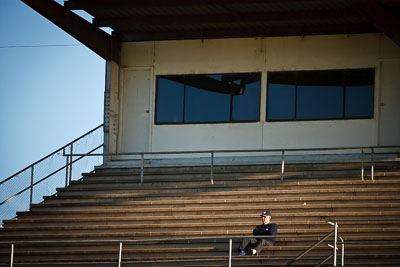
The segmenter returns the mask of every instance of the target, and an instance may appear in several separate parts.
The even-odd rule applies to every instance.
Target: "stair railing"
[[[99,161],[87,160],[85,165],[81,160],[86,157],[95,152],[101,151],[103,147],[103,123],[95,128],[89,131],[76,139],[16,173],[5,179],[0,182],[0,191],[1,195],[10,194],[0,202],[0,218],[12,218],[17,210],[30,210],[32,205],[36,201],[41,200],[44,195],[54,194],[56,189],[50,190],[48,184],[46,189],[41,188],[44,181],[55,183],[59,187],[63,186],[67,187],[73,178],[73,171],[79,175],[83,172],[93,170],[93,165],[90,165],[90,161],[94,164],[102,164],[102,157]],[[71,155],[74,150],[84,153],[75,159],[73,156],[66,157],[66,163],[63,155],[68,151]],[[29,190],[29,198],[25,195]],[[66,176],[62,177],[63,169]],[[73,170],[73,165],[77,167]],[[78,162],[83,166],[77,165]]]
[[[342,257],[341,262],[342,260],[342,265],[340,266],[344,266],[344,247],[345,243],[343,239],[339,236],[338,235],[338,222],[351,221],[387,221],[394,220],[398,221],[400,219],[398,218],[370,218],[366,219],[327,219],[326,222],[334,226],[333,232],[335,233],[333,248],[333,253],[329,256],[332,257],[333,255],[333,266],[337,266],[337,248],[339,244],[342,248]],[[400,241],[390,242],[387,241],[381,242],[368,241],[368,244],[400,244]],[[362,241],[357,242],[353,241],[354,242],[346,242],[346,244],[359,245],[360,245],[367,243]],[[318,266],[322,265],[327,259],[325,261],[320,263],[321,264],[316,266]],[[337,241],[339,237],[340,241]]]
[[[313,244],[308,248],[306,249],[293,259],[286,264],[286,266],[289,266],[293,264],[299,260],[315,248],[320,245],[328,239],[333,235],[334,236],[333,253],[329,255],[319,263],[315,266],[318,267],[320,266],[329,260],[333,255],[334,261],[333,266],[337,266],[337,249],[338,251],[337,244],[338,244],[337,239],[339,238],[341,239],[343,243],[341,247],[342,249],[342,261],[341,266],[344,266],[344,244],[343,239],[339,236],[338,235],[338,225],[337,221],[333,222],[327,220],[327,223],[331,224],[335,227],[334,228],[331,232],[328,233],[318,241]]]
[[[145,160],[155,155],[189,155],[202,154],[209,155],[210,177],[210,183],[214,184],[214,171],[216,154],[243,153],[276,153],[273,155],[279,154],[280,162],[280,181],[283,182],[285,171],[285,164],[289,152],[306,152],[304,153],[323,151],[321,152],[332,151],[360,151],[360,158],[355,158],[357,162],[360,160],[361,168],[361,180],[364,180],[365,164],[367,162],[366,155],[369,155],[371,169],[371,180],[374,180],[374,163],[375,165],[374,157],[377,155],[376,150],[381,149],[396,149],[395,151],[378,153],[384,155],[386,154],[391,155],[395,155],[398,159],[400,152],[400,146],[378,146],[356,147],[342,147],[320,148],[281,149],[264,149],[242,150],[210,150],[188,151],[174,151],[152,152],[132,152],[110,153],[93,153],[89,155],[74,153],[67,153],[64,155],[68,157],[77,156],[97,156],[110,157],[133,156],[139,157],[140,161],[140,184],[143,184],[144,178]],[[323,154],[329,157],[330,154]],[[370,153],[366,153],[369,149]]]
[[[204,258],[198,259],[194,258],[189,260],[167,260],[170,262],[182,263],[186,261],[194,262],[217,261],[227,261],[229,267],[232,265],[232,259],[251,260],[261,259],[258,257],[252,257],[246,258],[238,257],[232,258],[232,240],[240,240],[247,237],[250,238],[255,236],[209,236],[207,237],[173,238],[155,239],[121,240],[113,240],[107,239],[101,240],[97,239],[91,240],[74,239],[66,240],[60,240],[12,241],[0,241],[0,244],[6,244],[10,245],[10,267],[15,261],[15,247],[19,245],[36,244],[38,245],[43,244],[54,244],[53,247],[59,244],[84,243],[101,243],[118,244],[118,258],[117,263],[119,267],[124,263],[129,264],[129,263],[142,264],[156,263],[165,262],[162,260],[147,260],[130,262],[128,261],[123,261],[123,244],[147,243],[158,242],[167,242],[184,241],[185,243],[191,240],[211,240],[212,242],[216,242],[216,240],[223,240],[228,241],[228,249],[227,256],[215,259],[208,259]],[[399,218],[394,218],[372,219],[327,219],[326,221],[334,226],[333,230],[324,236],[322,235],[288,235],[266,236],[257,236],[260,237],[274,237],[278,239],[293,238],[322,238],[307,249],[301,253],[296,258],[291,260],[286,266],[289,266],[297,261],[326,240],[333,235],[335,236],[334,244],[330,246],[335,250],[315,266],[321,266],[333,257],[335,259],[337,256],[338,246],[341,246],[342,250],[341,255],[341,266],[344,266],[344,240],[338,234],[338,221],[389,221],[394,220],[399,221]],[[400,244],[400,241],[369,241],[350,242],[346,242],[346,244],[354,244],[358,245],[367,243],[370,244]],[[82,266],[88,264],[88,265],[97,264],[109,264],[114,262],[107,261],[99,262],[77,262],[76,265]],[[337,261],[334,261],[332,266],[337,266]],[[42,264],[39,262],[35,262],[35,264]],[[50,262],[46,262],[46,264],[53,264]]]
[[[89,240],[76,239],[64,240],[46,240],[24,241],[0,241],[0,244],[5,244],[10,245],[10,259],[11,267],[15,261],[15,247],[19,245],[24,245],[33,244],[37,245],[44,244],[55,244],[52,246],[56,248],[56,244],[86,243],[105,243],[118,245],[118,258],[116,263],[119,267],[123,264],[135,263],[136,264],[144,264],[165,262],[162,260],[151,260],[135,261],[131,262],[127,261],[123,261],[123,244],[147,243],[158,242],[169,242],[184,241],[185,243],[192,240],[210,240],[215,243],[217,239],[227,241],[228,246],[227,256],[215,259],[208,259],[204,258],[198,259],[195,258],[187,260],[166,260],[169,262],[173,262],[180,263],[188,261],[193,262],[218,261],[226,261],[228,266],[231,267],[232,263],[233,240],[240,240],[244,238],[251,238],[255,236],[209,236],[207,237],[172,238],[158,239],[122,240],[99,239]],[[256,236],[260,238],[265,237],[271,238],[272,237],[284,239],[287,238],[319,238],[323,236],[319,235],[314,235],[282,235]],[[91,262],[77,262],[76,265],[82,266],[88,264],[88,265],[97,264],[109,264],[114,262],[106,261],[98,261],[94,262],[90,261]],[[253,260],[259,258],[246,258],[238,257],[242,260]],[[52,264],[52,262],[46,262],[46,264]],[[34,263],[40,265],[39,261]],[[74,263],[69,263],[70,265],[74,265]],[[30,264],[28,262],[24,264]]]

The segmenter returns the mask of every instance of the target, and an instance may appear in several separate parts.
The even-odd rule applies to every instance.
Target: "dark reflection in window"
[[[194,87],[190,86],[186,86],[185,118],[185,122],[193,123],[194,122],[224,122],[229,121],[230,101],[230,95],[226,94],[209,91]]]
[[[240,73],[238,74],[215,74],[209,75],[205,74],[195,75],[179,75],[157,76],[156,123],[160,124],[165,123],[194,123],[217,122],[250,121],[259,121],[260,97],[260,87],[261,73]]]
[[[373,117],[374,90],[372,85],[367,86],[350,86],[346,87],[346,117],[351,118]]]
[[[341,118],[343,109],[343,87],[325,86],[298,86],[297,109],[297,119],[328,119]]]
[[[247,84],[246,88],[242,94],[233,95],[232,120],[235,121],[259,121],[260,99],[260,80],[252,83]]]
[[[160,123],[183,123],[183,107],[184,85],[182,82],[172,80],[159,77],[157,80],[157,84],[156,117],[156,121]]]
[[[286,120],[338,119],[355,118],[373,118],[374,94],[374,69],[359,69],[357,70],[338,70],[316,71],[272,72],[268,72],[267,117],[268,121]]]
[[[296,81],[294,72],[275,72],[268,75],[268,98],[267,96],[268,118],[270,120],[291,120],[295,119],[295,112],[296,90]]]
[[[296,118],[299,119],[326,119],[341,118],[343,110],[343,78],[342,71],[336,71],[303,71],[297,73],[297,95]]]
[[[364,70],[347,70],[345,73],[345,82],[346,86],[345,90],[346,94],[345,111],[345,116],[351,118],[373,117],[374,97],[374,69],[366,69]]]

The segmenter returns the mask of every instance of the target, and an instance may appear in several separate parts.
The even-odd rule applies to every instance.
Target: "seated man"
[[[248,251],[250,245],[255,247],[249,250],[249,255],[259,255],[264,246],[268,245],[269,246],[273,246],[275,242],[275,237],[264,237],[262,238],[244,238],[241,243],[238,250],[240,251],[238,256],[246,255],[246,251]],[[273,236],[277,235],[278,228],[277,224],[270,222],[271,218],[271,213],[268,211],[263,211],[260,215],[262,219],[263,224],[256,226],[253,231],[253,235],[258,236],[262,236],[269,235]]]

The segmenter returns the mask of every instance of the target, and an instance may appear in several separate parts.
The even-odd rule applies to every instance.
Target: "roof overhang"
[[[223,38],[289,36],[371,33],[383,33],[400,46],[400,0],[245,0],[111,0],[71,0],[65,1],[63,6],[52,0],[21,0],[77,39],[105,59],[119,62],[121,42]],[[82,10],[94,17],[91,24],[75,14],[72,10]],[[103,31],[101,27],[108,27],[112,29],[111,35]]]

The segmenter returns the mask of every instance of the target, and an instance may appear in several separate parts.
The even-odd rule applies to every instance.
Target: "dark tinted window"
[[[359,70],[339,70],[317,71],[277,72],[272,72],[268,73],[267,116],[267,120],[271,121],[278,120],[302,120],[327,119],[368,118],[373,117],[374,74],[374,69],[363,69]]]
[[[255,81],[257,82],[252,82],[246,85],[246,88],[242,94],[233,95],[232,106],[233,104],[232,111],[232,121],[259,121],[260,99],[260,80]]]
[[[338,118],[342,117],[343,107],[343,78],[342,71],[305,71],[297,73],[297,104],[296,109],[297,119],[325,119]]]
[[[230,113],[230,95],[206,90],[196,87],[188,86],[186,87],[185,116],[185,122],[193,123],[194,122],[224,122],[229,121]]]
[[[374,97],[374,70],[370,69],[360,70],[356,71],[352,70],[347,70],[345,73],[345,82],[346,86],[345,90],[346,94],[345,112],[346,117],[352,118],[373,117]]]
[[[294,72],[277,72],[270,75],[268,75],[268,98],[267,96],[268,115],[270,120],[291,120],[295,119],[296,87],[296,81]]]
[[[259,121],[260,97],[260,85],[261,73],[241,73],[239,74],[223,74],[179,75],[157,76],[156,123],[194,123],[217,122],[250,121]]]
[[[184,82],[175,81],[172,79],[157,78],[157,96],[156,105],[157,109],[156,116],[156,121],[162,123],[167,123],[165,122],[174,123],[183,123],[183,106],[184,86]]]

